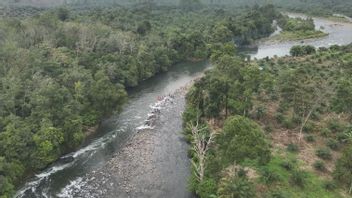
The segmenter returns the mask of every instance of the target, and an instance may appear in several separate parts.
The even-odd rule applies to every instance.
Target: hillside
[[[194,85],[188,94],[188,107],[184,114],[185,132],[192,146],[191,155],[193,162],[193,175],[191,184],[195,192],[202,197],[216,196],[221,197],[228,197],[231,193],[241,197],[350,197],[352,185],[351,152],[352,144],[351,123],[352,113],[351,109],[352,85],[351,77],[352,45],[341,47],[321,48],[316,51],[312,46],[295,47],[291,49],[292,57],[287,57],[248,62],[239,57],[234,56],[226,50],[220,50],[212,60],[215,65],[214,69],[210,71]]]
[[[100,6],[116,4],[127,5],[135,5],[149,3],[153,4],[166,5],[170,5],[174,6],[186,3],[187,4],[191,4],[195,2],[202,4],[204,6],[222,6],[245,7],[259,5],[273,4],[278,7],[288,10],[296,12],[300,12],[309,13],[315,15],[331,15],[335,13],[341,13],[346,15],[352,17],[352,15],[350,11],[352,7],[352,2],[343,0],[311,0],[307,1],[299,0],[273,0],[269,1],[259,0],[185,0],[187,1],[181,0],[174,1],[172,0],[3,0],[2,4],[19,5],[46,7],[49,7],[61,5],[78,6]]]

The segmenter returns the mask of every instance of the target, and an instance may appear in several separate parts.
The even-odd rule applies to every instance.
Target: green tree
[[[35,161],[36,167],[41,168],[45,167],[47,164],[52,162],[57,159],[60,154],[61,154],[60,149],[61,144],[64,142],[64,137],[62,131],[60,131],[60,129],[55,128],[49,120],[42,120],[41,125],[39,130],[33,137],[33,139],[37,148],[36,147],[36,152],[33,157],[37,160]]]
[[[340,158],[336,163],[336,167],[334,173],[334,178],[343,185],[349,188],[348,192],[351,194],[352,192],[352,146],[350,143],[343,152],[341,157]]]
[[[352,113],[352,82],[349,78],[345,78],[338,81],[336,95],[333,100],[333,105],[335,110],[339,112],[341,112]]]
[[[234,162],[239,163],[246,159],[258,159],[262,163],[267,163],[270,159],[270,151],[269,146],[261,129],[256,123],[247,118],[240,116],[234,116],[228,118],[225,122],[222,133],[218,136],[217,142],[219,146],[219,151],[221,154],[222,160],[225,164],[230,164]]]

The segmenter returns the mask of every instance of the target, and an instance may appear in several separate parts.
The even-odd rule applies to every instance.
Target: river
[[[280,42],[268,40],[260,41],[258,43],[258,48],[254,50],[245,50],[252,58],[262,59],[261,58],[269,57],[270,58],[276,56],[282,57],[281,56],[289,55],[289,52],[292,46],[297,45],[311,45],[317,47],[328,47],[332,45],[343,45],[350,44],[352,40],[352,23],[348,23],[329,20],[324,18],[320,18],[314,17],[314,22],[317,30],[321,30],[329,34],[328,36],[317,39],[309,39],[301,41],[282,41]],[[286,13],[291,17],[297,17],[306,18],[306,16],[302,14],[292,13]],[[279,32],[275,32],[273,35],[277,34]]]
[[[41,173],[28,180],[17,193],[15,197],[105,197],[109,198],[118,197],[194,197],[187,189],[187,180],[189,176],[190,163],[187,154],[188,147],[182,136],[182,121],[181,116],[185,103],[183,88],[200,76],[210,66],[206,61],[196,63],[185,63],[173,66],[169,72],[161,74],[146,81],[129,93],[129,102],[124,107],[122,113],[113,116],[102,123],[95,137],[91,138],[80,150],[63,157],[70,160],[59,160]],[[313,45],[317,47],[348,44],[352,42],[352,23],[336,22],[321,18],[314,18],[316,27],[330,34],[327,37],[302,41],[290,41],[277,43],[270,41],[260,41],[256,50],[246,51],[251,57],[259,59],[264,57],[283,56],[288,55],[291,46],[303,43]],[[303,16],[289,13],[291,17]]]

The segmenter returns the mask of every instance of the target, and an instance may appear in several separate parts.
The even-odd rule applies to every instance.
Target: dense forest
[[[311,46],[296,46],[292,48],[290,57],[256,60],[252,61],[238,52],[239,47],[252,44],[274,32],[273,21],[277,20],[288,40],[326,36],[323,32],[316,30],[312,19],[292,19],[282,15],[279,9],[324,16],[340,13],[351,16],[352,3],[344,0],[274,0],[270,1],[252,0],[136,0],[132,1],[118,0],[13,0],[0,1],[0,198],[13,197],[17,187],[28,177],[47,167],[61,156],[78,148],[93,133],[101,120],[114,113],[119,113],[128,99],[128,90],[141,84],[146,80],[184,61],[210,60],[214,67],[195,83],[187,95],[187,109],[183,115],[185,134],[192,148],[189,153],[192,160],[192,175],[189,186],[199,197],[345,197],[352,193],[352,135],[351,131],[352,95],[352,46],[322,48],[316,49]]]
[[[330,15],[336,13],[341,13],[352,17],[350,10],[352,9],[352,2],[344,0],[127,0],[98,0],[100,1],[92,0],[3,0],[0,4],[6,5],[17,6],[22,6],[51,7],[56,5],[79,6],[80,8],[85,7],[101,7],[115,5],[141,5],[146,4],[153,5],[158,6],[156,5],[178,6],[184,4],[194,4],[201,5],[206,7],[213,6],[219,6],[246,7],[251,7],[255,5],[264,5],[269,3],[290,11],[309,13],[315,15]]]
[[[75,149],[81,144],[102,118],[114,112],[118,112],[127,100],[126,89],[136,86],[159,72],[163,72],[176,63],[188,60],[202,60],[222,48],[223,44],[235,42],[239,45],[249,44],[254,40],[268,35],[273,32],[272,21],[281,16],[272,5],[244,11],[230,9],[226,10],[183,8],[168,8],[150,9],[150,7],[132,8],[115,7],[111,8],[99,8],[81,12],[74,12],[65,8],[55,9],[22,19],[9,17],[0,19],[0,169],[0,197],[11,197],[17,184],[25,177],[48,166],[62,155]]]
[[[352,59],[352,46],[335,46],[316,49],[311,46],[296,46],[291,49],[291,56],[253,61],[249,61],[235,54],[236,49],[229,44],[210,55],[215,68],[207,72],[204,77],[197,81],[187,95],[188,107],[184,114],[185,134],[192,147],[190,151],[193,167],[193,174],[190,184],[192,189],[201,197],[343,197],[349,197],[352,192],[352,170],[351,165],[352,153],[351,112],[352,90],[351,71]]]

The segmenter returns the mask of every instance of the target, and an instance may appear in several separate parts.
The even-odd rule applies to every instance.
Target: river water
[[[39,174],[28,180],[17,193],[15,197],[105,197],[109,198],[120,197],[194,197],[187,189],[187,180],[189,176],[190,163],[187,154],[188,147],[182,136],[182,121],[181,116],[185,103],[183,88],[200,76],[210,66],[206,61],[196,63],[185,63],[174,66],[169,72],[161,74],[144,82],[137,88],[130,91],[128,104],[125,105],[123,111],[118,115],[113,116],[102,123],[95,137],[91,138],[86,145],[77,151],[63,157],[69,160],[60,160]],[[302,41],[290,41],[277,43],[270,41],[259,41],[257,50],[245,51],[253,58],[259,58],[288,55],[291,47],[298,44],[309,44],[317,47],[348,44],[352,42],[352,23],[335,22],[320,18],[314,18],[317,28],[329,33],[327,37]],[[290,14],[293,18],[304,15]]]
[[[327,36],[322,38],[316,39],[309,39],[301,41],[287,41],[279,42],[268,40],[258,42],[258,48],[254,50],[247,50],[246,52],[253,58],[261,59],[262,58],[268,57],[270,58],[276,56],[282,57],[281,56],[289,55],[289,52],[292,46],[297,45],[311,45],[317,47],[328,47],[332,45],[344,45],[352,43],[352,23],[348,23],[340,22],[333,21],[322,18],[313,18],[317,30],[321,30],[330,34]],[[291,13],[286,13],[291,17],[297,17],[306,18],[306,16],[301,14]],[[273,33],[277,34],[278,32]]]

